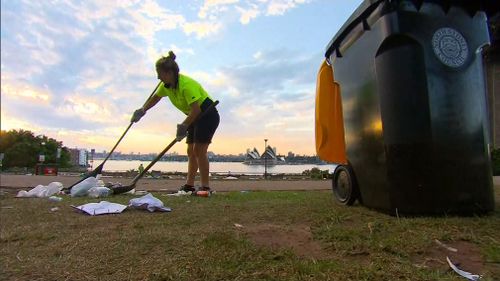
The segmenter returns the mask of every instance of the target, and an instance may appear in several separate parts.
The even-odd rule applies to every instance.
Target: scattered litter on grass
[[[373,234],[373,223],[371,222],[367,224],[368,230],[369,228],[370,235]]]
[[[244,226],[240,224],[236,223],[234,223],[234,226],[237,228],[243,228]]]
[[[63,200],[63,198],[61,197],[55,196],[51,196],[47,199],[50,201],[55,202],[59,202]]]
[[[86,196],[88,195],[88,191],[93,187],[98,186],[98,178],[94,177],[89,177],[77,184],[71,188],[71,197],[79,197]]]
[[[140,209],[145,209],[149,211],[150,212],[159,211],[166,212],[170,212],[172,208],[165,207],[162,201],[153,196],[151,193],[149,193],[141,197],[132,199],[129,202],[129,207]]]
[[[125,205],[119,204],[106,201],[102,201],[98,203],[89,203],[79,206],[75,206],[71,205],[71,207],[88,214],[92,216],[98,215],[109,214],[117,214],[122,212],[128,207]]]
[[[474,281],[480,280],[482,277],[479,275],[473,274],[466,271],[464,271],[455,266],[447,256],[446,258],[448,263],[451,268],[457,273],[461,276],[469,280]]]
[[[247,190],[241,190],[240,193],[248,193],[251,191]]]
[[[59,207],[54,207],[50,209],[50,211],[55,212],[59,210]]]
[[[175,193],[167,194],[167,196],[174,196],[178,197],[181,196],[192,195],[192,192],[191,191],[187,192],[186,192],[182,190],[179,191]]]
[[[137,192],[136,190],[135,195],[141,196],[139,195],[144,195],[148,194],[148,191],[144,190],[140,190],[138,191]]]
[[[443,243],[437,239],[434,240],[436,244],[448,250],[449,251],[453,252],[457,252],[459,251],[455,248],[449,246]]]
[[[41,198],[45,197],[49,197],[60,192],[63,188],[63,184],[59,182],[52,182],[46,186],[42,185],[38,185],[32,189],[28,191],[23,190],[19,191],[16,197],[20,198],[24,197],[29,198],[36,197]]]
[[[200,197],[209,197],[211,196],[211,192],[207,191],[197,191],[193,194]]]
[[[230,176],[228,176],[222,179],[229,180],[238,180],[238,178],[236,177]]]
[[[109,182],[105,184],[106,187],[111,188],[121,187],[123,185],[119,182]]]
[[[108,188],[104,186],[93,186],[95,187],[91,187],[88,191],[88,196],[92,198],[97,198],[106,197],[110,195],[111,194],[111,190]]]
[[[15,207],[11,206],[2,206],[1,209],[12,209]]]

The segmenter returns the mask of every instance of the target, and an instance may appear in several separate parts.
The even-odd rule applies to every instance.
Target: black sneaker
[[[194,193],[197,190],[193,187],[195,186],[188,185],[186,184],[182,186],[181,187],[179,190],[179,191],[190,192]]]
[[[213,190],[209,187],[200,187],[198,191],[207,191],[209,195],[211,195],[215,194],[215,190]]]
[[[200,187],[199,191],[207,191],[211,193],[212,191],[210,187]]]

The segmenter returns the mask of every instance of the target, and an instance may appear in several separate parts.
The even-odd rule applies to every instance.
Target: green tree
[[[59,142],[52,138],[42,135],[35,136],[31,131],[21,130],[0,131],[0,153],[4,153],[4,158],[2,162],[3,168],[18,167],[34,167],[37,162],[38,164],[39,155],[45,155],[45,163],[57,163],[57,148],[62,148],[59,164],[63,167],[69,166],[70,155],[68,149],[62,146],[62,142]]]

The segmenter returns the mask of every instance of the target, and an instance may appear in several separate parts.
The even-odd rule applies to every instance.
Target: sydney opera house
[[[264,152],[261,155],[255,147],[253,150],[247,149],[247,151],[245,159],[244,164],[253,165],[272,165],[285,164],[285,160],[283,156],[280,156],[276,154],[276,148],[272,148],[271,146],[267,146]]]

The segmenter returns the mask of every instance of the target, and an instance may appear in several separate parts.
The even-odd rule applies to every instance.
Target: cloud
[[[227,6],[231,4],[237,3],[240,1],[238,0],[205,0],[203,5],[200,9],[198,13],[198,17],[202,19],[204,19],[210,16],[211,15],[215,15],[221,12],[221,11],[225,11],[227,10]]]
[[[29,85],[18,86],[11,84],[7,81],[2,79],[2,84],[1,90],[3,99],[7,99],[20,100],[24,102],[30,103],[44,104],[48,104],[51,97],[51,95],[47,90],[35,88]]]
[[[293,150],[293,143],[311,143],[314,139],[314,103],[317,62],[322,57],[320,53],[308,56],[301,56],[296,52],[286,49],[278,49],[269,51],[258,51],[252,58],[245,62],[219,68],[213,72],[192,72],[192,77],[196,79],[217,99],[221,101],[219,108],[221,116],[220,134],[224,135],[226,139],[250,140],[259,141],[255,136],[279,136],[275,143],[284,149]]]
[[[240,14],[240,23],[244,25],[249,24],[249,22],[253,19],[257,18],[261,12],[259,10],[257,5],[253,4],[248,8],[247,9],[237,6],[236,8],[237,10]]]
[[[234,84],[246,98],[251,98],[266,93],[271,94],[285,90],[288,87],[306,83],[307,84],[315,83],[316,68],[318,59],[318,55],[302,57],[297,53],[284,49],[263,52],[258,52],[257,59],[248,63],[243,63],[227,67],[223,67],[220,71],[226,75],[228,80]]]
[[[272,16],[282,16],[289,10],[294,8],[301,4],[309,3],[309,0],[249,0],[245,1],[233,0],[205,0],[198,13],[198,18],[205,20],[207,19],[214,23],[224,24],[221,18],[226,17],[232,18],[231,16],[235,11],[239,16],[239,22],[244,25],[249,24],[251,20],[257,19],[256,18],[261,15]]]
[[[268,5],[266,11],[266,15],[272,15],[270,16],[277,15],[281,15],[285,14],[288,10],[296,7],[297,5],[306,3],[306,0],[271,0]]]
[[[188,22],[182,25],[184,32],[188,35],[194,33],[198,39],[204,38],[210,35],[216,34],[221,28],[222,27],[222,23],[217,22],[201,21],[197,21],[193,22]]]

